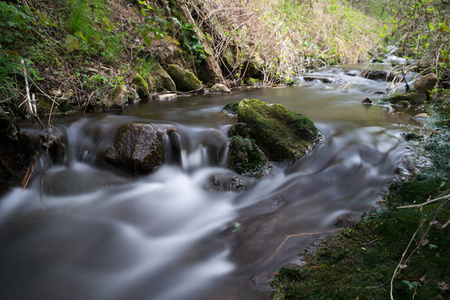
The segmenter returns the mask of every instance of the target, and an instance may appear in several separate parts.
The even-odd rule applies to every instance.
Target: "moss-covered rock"
[[[166,70],[175,83],[177,88],[182,91],[190,91],[197,90],[202,88],[201,82],[199,80],[192,72],[185,70],[181,67],[177,65],[173,64],[168,66],[167,70]]]
[[[156,90],[163,90],[165,89],[169,91],[176,91],[176,85],[175,83],[167,72],[158,64],[156,64],[152,72],[154,73],[155,85]]]
[[[150,95],[148,85],[146,81],[139,75],[137,74],[134,78],[132,82],[135,87],[136,87],[136,90],[140,98],[145,101],[150,99]]]
[[[229,149],[228,166],[240,174],[249,175],[260,175],[265,173],[270,167],[270,165],[265,155],[259,148],[254,140],[249,138],[245,138],[240,136],[232,136],[229,141]]]
[[[250,138],[249,131],[247,124],[242,122],[237,122],[236,124],[231,127],[228,133],[229,137],[236,136],[240,136],[246,138]]]
[[[396,94],[391,97],[387,98],[387,102],[388,101],[392,104],[398,106],[419,105],[423,105],[427,99],[427,97],[425,93],[409,93],[407,94]]]
[[[259,147],[264,151],[271,160],[278,161],[288,160],[291,162],[303,156],[318,142],[319,134],[317,129],[312,121],[307,117],[289,110],[280,104],[269,104],[256,99],[244,99],[239,103],[238,110],[238,121],[246,123],[249,129],[250,135],[256,142]]]

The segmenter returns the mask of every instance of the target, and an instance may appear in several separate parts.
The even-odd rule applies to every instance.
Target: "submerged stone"
[[[250,135],[271,160],[278,161],[288,160],[292,162],[303,156],[318,142],[319,134],[317,129],[312,121],[307,117],[289,110],[280,104],[269,104],[256,99],[244,99],[239,103],[238,110],[238,121],[246,123],[249,129]]]
[[[164,161],[164,149],[162,141],[155,126],[149,124],[129,123],[121,126],[116,133],[113,146],[107,151],[104,157],[107,161],[120,166],[134,175],[147,174],[160,167]]]

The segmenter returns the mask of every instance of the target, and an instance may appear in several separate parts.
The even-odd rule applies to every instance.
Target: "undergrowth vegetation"
[[[241,79],[243,74],[250,66],[244,63],[253,57],[258,56],[263,58],[263,80],[268,81],[281,78],[290,79],[295,74],[311,69],[337,63],[351,63],[364,62],[370,59],[369,52],[377,47],[380,33],[384,30],[380,22],[354,9],[344,1],[331,0],[309,1],[276,1],[272,0],[258,1],[246,1],[226,0],[216,1],[208,0],[204,2],[209,13],[202,17],[201,21],[212,25],[213,30],[211,34],[215,45],[215,52],[218,57],[228,57],[220,54],[232,50],[233,64],[227,63],[227,72],[235,78]]]

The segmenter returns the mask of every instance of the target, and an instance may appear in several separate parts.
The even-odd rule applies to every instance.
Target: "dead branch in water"
[[[337,232],[343,230],[343,228],[338,228],[338,229],[327,231],[318,232],[314,233],[307,233],[295,234],[287,235],[283,242],[280,245],[277,249],[265,262],[269,261],[270,260],[278,253],[282,246],[286,243],[288,239],[293,237],[308,236],[317,235],[327,233],[332,233]]]

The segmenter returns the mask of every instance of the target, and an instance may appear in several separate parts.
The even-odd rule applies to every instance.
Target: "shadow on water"
[[[270,292],[268,284],[273,273],[282,266],[293,262],[302,248],[306,247],[323,235],[297,237],[290,239],[279,249],[286,235],[321,232],[347,226],[359,219],[363,212],[375,206],[380,193],[406,153],[400,138],[401,131],[413,130],[420,125],[409,119],[416,110],[387,111],[380,107],[367,107],[359,104],[370,84],[378,86],[383,85],[359,78],[353,87],[344,91],[333,85],[325,89],[324,84],[290,88],[248,90],[227,96],[203,96],[183,98],[170,102],[132,105],[117,115],[103,114],[86,116],[82,118],[72,116],[58,119],[58,129],[66,142],[66,159],[48,169],[43,189],[45,210],[40,203],[40,170],[26,190],[14,189],[0,200],[0,299],[66,299],[70,300],[127,299],[266,299]],[[257,98],[269,102],[278,102],[295,111],[311,117],[323,134],[324,140],[305,157],[291,165],[276,164],[269,174],[255,183],[250,180],[249,189],[243,192],[213,191],[208,188],[214,175],[235,175],[225,167],[224,157],[214,158],[202,144],[205,139],[212,143],[226,140],[226,131],[234,121],[220,112],[223,105],[244,98]],[[175,127],[180,134],[182,147],[182,164],[168,164],[150,175],[134,179],[104,162],[99,154],[111,144],[117,127],[128,122],[154,123],[159,128]],[[35,129],[29,127],[28,132],[36,135]],[[333,69],[332,74],[346,72]]]

